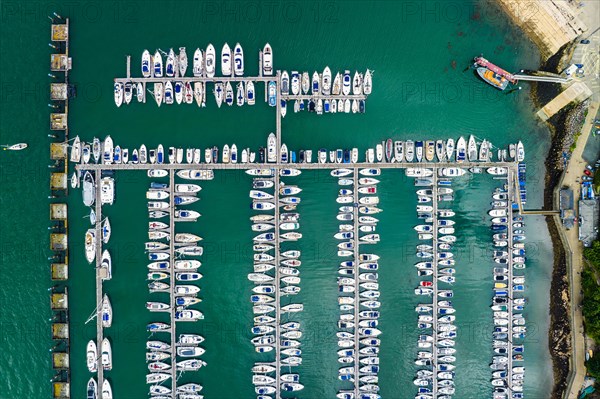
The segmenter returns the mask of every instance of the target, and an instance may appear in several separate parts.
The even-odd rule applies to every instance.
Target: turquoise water
[[[471,71],[463,72],[472,57],[481,53],[509,70],[536,68],[539,52],[488,2],[358,2],[273,3],[231,2],[135,2],[123,4],[88,2],[56,9],[53,3],[2,4],[2,48],[5,54],[17,54],[20,75],[11,75],[15,64],[3,63],[0,129],[0,144],[25,141],[31,146],[22,153],[0,152],[2,272],[0,295],[3,376],[0,380],[0,398],[49,397],[51,377],[48,292],[50,284],[48,238],[48,88],[49,26],[47,16],[52,10],[71,18],[72,81],[77,85],[77,97],[71,104],[70,131],[86,140],[108,134],[123,147],[166,145],[204,147],[228,143],[256,149],[275,128],[274,110],[260,103],[253,107],[217,108],[210,99],[202,111],[194,106],[157,107],[151,103],[115,108],[112,96],[112,78],[125,75],[125,55],[132,54],[132,72],[137,75],[140,55],[144,48],[195,47],[239,41],[245,47],[246,75],[257,74],[259,49],[268,41],[273,46],[275,69],[374,69],[374,87],[364,115],[289,114],[283,121],[283,138],[290,148],[359,147],[361,152],[383,139],[445,138],[473,134],[502,146],[521,138],[527,150],[529,203],[532,208],[541,206],[543,160],[548,149],[549,132],[534,119],[527,86],[513,94],[499,93],[476,79]],[[180,328],[204,334],[207,367],[196,374],[207,398],[245,398],[253,396],[250,367],[259,358],[249,341],[252,318],[249,296],[253,285],[245,278],[251,267],[251,240],[249,199],[250,179],[240,171],[218,172],[214,181],[204,184],[200,201],[191,207],[204,215],[187,229],[204,237],[200,308],[207,320]],[[335,248],[337,184],[327,173],[314,171],[293,179],[303,189],[301,206],[302,292],[296,297],[306,308],[297,317],[303,324],[301,380],[306,387],[297,397],[314,399],[332,397],[342,385],[337,379],[335,324],[338,317]],[[416,390],[412,384],[417,338],[414,288],[418,281],[413,268],[416,220],[414,187],[399,171],[384,171],[379,188],[383,212],[378,230],[382,241],[373,248],[381,256],[382,334],[380,386],[383,398],[412,398]],[[114,229],[109,247],[114,259],[114,279],[104,285],[113,302],[115,322],[106,333],[113,343],[114,369],[107,373],[117,398],[146,398],[144,351],[146,322],[164,320],[146,311],[146,260],[142,244],[146,239],[145,191],[150,180],[137,172],[118,172],[115,206],[104,208]],[[456,304],[458,325],[457,398],[485,397],[490,391],[491,327],[491,261],[487,208],[496,181],[485,175],[460,181],[454,206],[458,226]],[[531,323],[526,344],[526,397],[547,398],[553,382],[547,346],[548,308],[552,251],[543,219],[528,216],[527,320]],[[69,197],[72,397],[81,397],[90,375],[85,366],[85,343],[95,335],[94,325],[84,323],[95,308],[93,270],[83,257],[83,234],[89,224],[77,190]]]

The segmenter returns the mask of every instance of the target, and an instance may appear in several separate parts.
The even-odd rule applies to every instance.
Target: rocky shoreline
[[[545,217],[551,238],[554,251],[554,260],[550,296],[550,308],[549,349],[553,363],[554,383],[551,398],[561,399],[565,393],[570,367],[570,358],[572,354],[570,315],[571,308],[565,251],[558,233],[558,228],[553,217]],[[555,187],[559,184],[564,168],[563,152],[568,152],[585,118],[586,102],[563,109],[547,121],[552,134],[552,143],[545,162],[546,169],[544,195],[544,209],[553,209],[553,194]],[[533,100],[537,107],[541,107],[557,94],[561,90],[559,85],[536,84],[532,89]],[[566,46],[539,68],[545,71],[558,73],[563,67],[563,60],[570,58],[570,46]]]

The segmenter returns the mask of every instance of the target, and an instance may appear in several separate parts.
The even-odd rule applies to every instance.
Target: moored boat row
[[[415,265],[420,282],[414,293],[422,298],[431,298],[431,302],[424,300],[414,308],[418,315],[417,327],[419,332],[417,357],[415,363],[418,367],[414,381],[418,389],[415,399],[427,399],[436,398],[451,399],[455,392],[455,340],[457,336],[457,327],[454,323],[456,318],[455,311],[451,299],[455,294],[450,287],[456,280],[456,262],[452,250],[456,240],[454,222],[451,218],[456,213],[443,205],[453,200],[453,191],[450,179],[438,180],[431,170],[427,169],[430,173],[422,173],[432,177],[428,184],[418,185],[429,188],[417,189],[417,216],[424,223],[415,226],[420,242],[416,249],[416,255],[419,260]]]
[[[339,229],[334,238],[339,240],[337,254],[342,260],[339,267],[337,280],[339,291],[338,301],[340,312],[337,335],[338,341],[338,361],[340,365],[337,376],[340,380],[351,384],[352,388],[344,387],[338,391],[337,398],[342,399],[364,398],[379,399],[379,355],[381,330],[379,329],[380,303],[380,295],[378,278],[379,256],[364,249],[366,245],[379,243],[380,237],[376,232],[378,220],[375,216],[382,211],[378,206],[377,185],[380,181],[375,177],[380,175],[380,169],[353,169],[342,168],[331,170],[332,177],[337,177],[340,190],[336,201],[340,206],[337,218],[340,222]]]
[[[280,180],[299,175],[300,171],[289,169],[281,170],[279,176],[274,175],[274,169],[253,169],[246,172],[254,177],[252,187],[249,195],[252,200],[251,207],[256,213],[251,218],[253,231],[255,235],[253,242],[253,271],[248,274],[248,279],[254,283],[250,300],[253,305],[254,325],[251,329],[253,337],[251,341],[256,351],[261,356],[270,360],[256,362],[252,369],[254,389],[259,398],[266,399],[279,392],[299,391],[303,389],[299,374],[292,372],[292,368],[302,364],[301,338],[303,334],[300,322],[296,320],[296,315],[303,310],[303,304],[294,302],[295,296],[301,291],[300,282],[301,251],[297,247],[297,241],[303,236],[298,231],[300,226],[297,208],[301,201],[301,188],[287,184]]]
[[[491,229],[494,247],[493,256],[493,295],[491,307],[493,314],[493,322],[492,345],[493,353],[490,365],[492,372],[491,384],[493,388],[493,399],[519,399],[524,398],[523,390],[525,369],[524,364],[524,341],[527,330],[525,318],[523,313],[526,302],[524,297],[525,287],[525,277],[524,272],[526,265],[524,220],[522,216],[514,214],[512,204],[516,202],[515,195],[521,195],[520,191],[507,186],[513,182],[508,182],[501,188],[497,188],[492,195],[491,209],[488,213],[491,217]]]
[[[199,346],[205,338],[195,333],[180,334],[175,339],[177,324],[181,322],[196,322],[204,319],[204,314],[195,307],[202,301],[198,296],[200,289],[196,284],[203,276],[198,270],[202,263],[197,258],[203,254],[203,247],[199,245],[202,237],[189,233],[176,232],[182,222],[194,222],[201,216],[198,212],[184,208],[200,200],[197,196],[201,189],[199,185],[186,183],[176,184],[172,187],[167,183],[153,180],[147,193],[149,218],[148,231],[148,241],[145,245],[149,260],[147,276],[149,293],[169,293],[169,302],[154,300],[146,302],[146,309],[154,315],[155,320],[146,326],[149,333],[166,334],[167,340],[153,338],[146,343],[146,358],[148,370],[145,381],[150,385],[148,393],[154,397],[173,397],[200,398],[199,392],[204,388],[196,382],[190,382],[177,386],[177,379],[181,372],[195,372],[207,365],[200,357],[205,353],[205,349]],[[171,378],[170,387],[161,384]],[[169,319],[160,321],[166,315]]]

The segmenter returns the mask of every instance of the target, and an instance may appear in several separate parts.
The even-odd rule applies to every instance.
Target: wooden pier
[[[508,280],[507,284],[508,298],[508,319],[509,321],[508,330],[509,338],[513,333],[513,308],[514,304],[513,281],[513,268],[514,264],[513,259],[513,215],[512,198],[520,198],[519,188],[518,184],[513,190],[513,184],[507,184],[507,195],[508,201],[507,214],[508,228],[507,226],[508,256]],[[507,383],[509,392],[512,392],[513,372],[512,355],[513,357],[513,339],[512,337],[508,339],[507,355],[508,359],[507,378]],[[511,175],[515,172],[508,170],[507,181],[511,182]]]
[[[109,170],[113,171],[122,170],[146,170],[153,169],[176,170],[186,169],[199,170],[229,170],[270,169],[280,170],[285,169],[314,170],[322,170],[344,168],[369,168],[392,169],[421,168],[426,168],[436,170],[442,168],[456,167],[466,169],[473,167],[487,168],[492,167],[505,167],[514,170],[518,168],[517,162],[466,162],[462,163],[448,162],[395,162],[355,163],[286,163],[278,162],[276,163],[213,163],[191,164],[183,163],[179,164],[175,163],[171,164],[167,163],[159,164],[142,163],[134,164],[130,163],[126,164],[80,164],[76,165],[76,170]]]
[[[360,267],[359,269],[360,259],[359,230],[359,213],[357,205],[359,201],[358,193],[359,181],[359,169],[355,167],[353,170],[353,200],[354,204],[353,211],[353,230],[354,252],[353,277],[355,281],[354,302],[354,324],[355,322],[354,332],[354,394],[356,398],[360,398],[360,358],[359,354],[360,348],[360,340],[358,332],[359,327],[360,299],[360,286],[359,281]]]
[[[280,177],[278,171],[274,175],[274,192],[275,214],[275,243],[274,247],[275,263],[274,273],[275,297],[275,361],[276,365],[275,376],[275,399],[281,399],[281,297],[280,292],[281,284],[279,268],[280,268],[281,253],[280,228],[280,195],[279,191],[280,187]]]
[[[96,343],[98,348],[102,348],[102,342],[104,338],[102,319],[103,285],[103,269],[101,265],[102,251],[102,213],[101,190],[96,188],[95,193],[96,196],[95,201],[96,225],[95,223],[95,243],[96,247],[95,266],[96,292]],[[102,363],[102,357],[98,355],[97,362],[97,381],[99,389],[103,386],[104,376],[104,371]],[[94,176],[94,182],[100,182],[101,178],[101,170],[96,170]]]
[[[177,351],[176,320],[175,316],[176,308],[175,290],[176,286],[175,273],[174,269],[175,267],[175,170],[169,170],[169,233],[171,236],[169,242],[169,281],[170,303],[170,310],[169,314],[170,318],[171,360],[171,392],[175,393],[177,388],[177,357],[176,359]]]
[[[432,177],[433,178],[432,193],[432,223],[433,227],[432,232],[433,236],[432,241],[433,252],[432,265],[433,272],[432,277],[432,287],[433,291],[432,312],[433,317],[432,324],[432,339],[433,337],[432,350],[433,357],[432,364],[433,375],[432,382],[432,391],[434,394],[434,398],[437,398],[438,392],[438,380],[437,376],[438,366],[438,356],[437,352],[438,348],[438,328],[439,324],[438,320],[439,316],[438,311],[438,303],[439,299],[438,294],[439,290],[438,283],[439,250],[438,246],[439,242],[438,237],[439,237],[438,214],[438,178],[437,173],[434,173]]]
[[[184,83],[192,83],[196,82],[209,83],[225,83],[229,82],[232,83],[252,81],[255,82],[260,82],[279,81],[279,79],[272,76],[264,77],[266,76],[216,76],[212,77],[204,76],[189,76],[181,77],[177,76],[169,77],[164,76],[162,77],[135,77],[115,78],[114,83],[140,83],[144,84],[153,83],[162,83],[178,81]]]

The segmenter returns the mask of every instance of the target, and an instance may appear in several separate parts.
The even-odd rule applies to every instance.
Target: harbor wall
[[[521,28],[524,32],[536,45],[540,50],[543,59],[547,60],[555,54],[564,46],[575,39],[587,30],[586,26],[577,16],[572,4],[565,0],[497,0],[499,5],[515,24]]]

